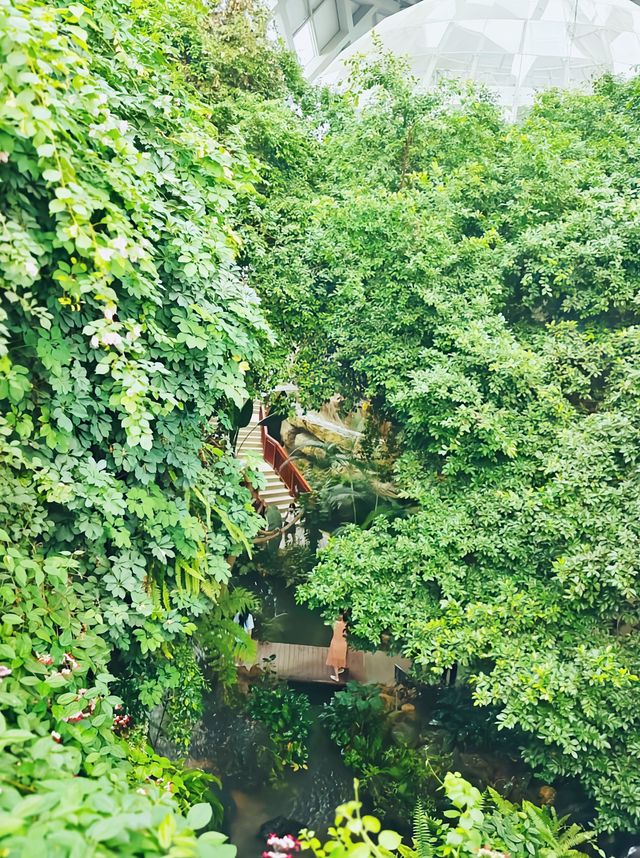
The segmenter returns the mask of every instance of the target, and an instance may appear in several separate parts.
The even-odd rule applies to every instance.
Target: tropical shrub
[[[239,662],[253,663],[257,652],[256,643],[234,619],[237,614],[246,612],[258,613],[260,602],[253,593],[242,587],[234,586],[224,590],[214,606],[200,620],[197,637],[203,652],[203,657],[214,676],[225,689],[237,683],[237,666]]]
[[[358,784],[356,780],[356,800],[337,808],[335,827],[329,830],[330,840],[323,845],[313,832],[302,831],[302,848],[309,848],[317,858],[389,858],[393,856],[416,858],[479,856],[486,858],[528,858],[533,855],[542,858],[578,858],[583,852],[578,847],[587,845],[594,849],[594,835],[574,824],[567,826],[566,819],[559,819],[552,808],[539,808],[525,800],[520,806],[507,801],[492,790],[482,793],[456,773],[447,773],[442,787],[451,808],[444,813],[445,821],[428,816],[419,805],[415,813],[413,846],[406,846],[397,832],[383,828],[375,816],[361,814],[362,803],[358,799]]]
[[[274,684],[268,682],[252,686],[247,705],[247,710],[250,717],[263,723],[267,729],[271,738],[274,754],[274,775],[279,776],[286,767],[294,771],[307,768],[308,752],[308,742],[311,726],[311,715],[309,698],[305,694],[289,688],[284,684]]]

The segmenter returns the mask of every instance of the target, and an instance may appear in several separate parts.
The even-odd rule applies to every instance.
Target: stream
[[[290,833],[296,833],[302,826],[323,832],[333,823],[335,806],[353,797],[353,774],[345,767],[339,752],[316,719],[310,738],[308,770],[288,773],[275,785],[268,782],[269,759],[259,753],[267,738],[260,728],[247,722],[219,701],[210,700],[204,724],[192,747],[192,759],[205,768],[221,773],[224,785],[225,822],[224,829],[238,850],[238,858],[255,858],[265,849],[264,840],[259,837],[260,827],[279,816],[291,820]],[[299,689],[308,693],[317,711],[333,692],[331,688],[301,687]]]

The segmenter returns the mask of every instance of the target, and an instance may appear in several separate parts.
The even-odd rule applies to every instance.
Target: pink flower
[[[63,664],[67,667],[72,669],[70,670],[75,670],[79,669],[80,665],[79,664],[72,655],[68,653],[64,653],[63,658]]]
[[[9,153],[5,151],[0,151],[0,163],[7,163],[9,159]]]
[[[4,665],[0,665],[0,680],[12,674],[12,670],[6,666]]]
[[[68,716],[63,719],[65,722],[72,723],[77,723],[82,720],[85,716],[84,711],[78,711],[72,715]]]
[[[49,654],[37,654],[37,661],[46,666],[50,666],[53,662],[53,657]]]
[[[51,731],[51,737],[53,741],[59,744],[62,742],[62,738],[60,734],[56,731]]]
[[[105,319],[112,321],[115,315],[116,311],[116,306],[112,305],[104,307],[103,312]]]

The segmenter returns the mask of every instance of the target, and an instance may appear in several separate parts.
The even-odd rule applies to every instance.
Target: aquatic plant
[[[247,704],[247,711],[251,717],[262,722],[269,732],[273,747],[274,761],[274,773],[278,776],[286,767],[296,771],[307,768],[308,754],[308,741],[312,722],[310,701],[306,695],[289,688],[283,683],[272,685],[269,679],[267,684],[256,684],[251,689]]]

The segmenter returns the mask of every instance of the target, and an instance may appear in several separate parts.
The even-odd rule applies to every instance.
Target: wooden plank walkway
[[[363,683],[379,683],[385,685],[395,685],[395,665],[407,671],[411,665],[410,659],[395,657],[383,652],[368,653],[349,649],[347,655],[347,669],[341,674],[339,684],[330,678],[330,670],[326,663],[328,649],[324,647],[268,642],[258,642],[256,662],[259,666],[263,660],[273,656],[272,667],[278,676],[287,680],[301,682],[324,683],[334,685],[343,685],[351,679]]]

